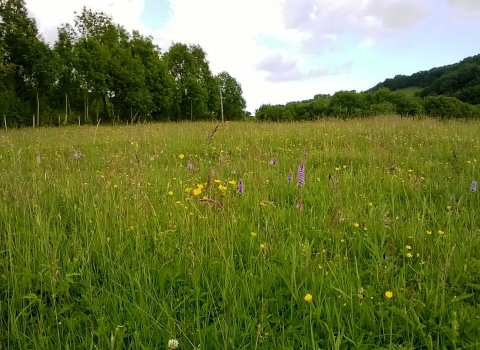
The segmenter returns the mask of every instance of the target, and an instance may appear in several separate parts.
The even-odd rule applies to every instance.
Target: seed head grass
[[[260,123],[188,123],[117,126],[47,128],[0,131],[0,348],[27,349],[99,348],[122,349],[179,347],[183,349],[256,348],[288,349],[473,348],[480,346],[480,199],[471,182],[479,177],[477,160],[480,148],[479,123],[383,117],[374,119],[286,124]],[[292,169],[298,169],[302,165],[299,187],[292,184]]]

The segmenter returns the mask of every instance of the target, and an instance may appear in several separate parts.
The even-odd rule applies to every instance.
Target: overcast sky
[[[56,28],[63,22],[73,23],[74,12],[85,6],[111,14],[115,22],[130,30],[136,29],[145,35],[152,35],[164,52],[174,42],[199,45],[206,51],[213,74],[227,70],[242,86],[249,111],[253,112],[263,103],[274,104],[313,98],[314,94],[333,93],[340,90],[365,90],[388,78],[401,74],[409,75],[415,72],[457,62],[468,56],[480,54],[480,0],[47,0],[26,0],[27,7],[45,38],[52,43],[56,38]]]

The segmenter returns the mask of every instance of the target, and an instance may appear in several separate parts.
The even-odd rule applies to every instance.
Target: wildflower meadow
[[[368,119],[336,120],[283,124],[254,122],[142,124],[123,126],[78,126],[0,131],[0,349],[480,349],[480,194],[477,190],[480,154],[480,121],[440,121],[428,118],[417,120],[388,116]]]

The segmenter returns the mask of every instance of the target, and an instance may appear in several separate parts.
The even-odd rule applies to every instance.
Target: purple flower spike
[[[187,164],[187,168],[191,170],[193,170],[194,166],[192,162],[189,160]]]
[[[296,208],[298,210],[302,210],[303,206],[303,199],[301,199],[297,201]]]
[[[476,192],[477,188],[477,182],[474,180],[473,180],[470,187],[470,191],[472,192]]]
[[[305,185],[305,164],[303,159],[302,161],[298,168],[297,175],[297,185],[300,187],[304,187]]]
[[[82,158],[82,154],[81,153],[78,149],[76,152],[75,150],[74,157],[75,159],[79,159]]]
[[[240,180],[239,182],[238,180],[237,187],[237,193],[239,194],[243,194],[244,192],[244,184],[242,180]]]
[[[278,161],[278,159],[279,158],[275,157],[271,160],[270,160],[269,164],[271,165],[275,165]]]
[[[292,172],[289,172],[289,173],[286,178],[286,180],[288,183],[292,182],[293,178],[293,176]]]

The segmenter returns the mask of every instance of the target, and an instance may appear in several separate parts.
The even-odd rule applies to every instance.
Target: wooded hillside
[[[427,71],[421,71],[409,76],[403,75],[398,75],[393,78],[387,79],[383,82],[378,84],[368,91],[375,91],[381,88],[387,88],[392,91],[394,91],[414,86],[418,86],[424,89],[417,93],[419,97],[436,96],[443,96],[454,97],[464,102],[476,105],[480,104],[480,53],[479,55],[468,57],[457,63],[450,65],[434,68]]]

